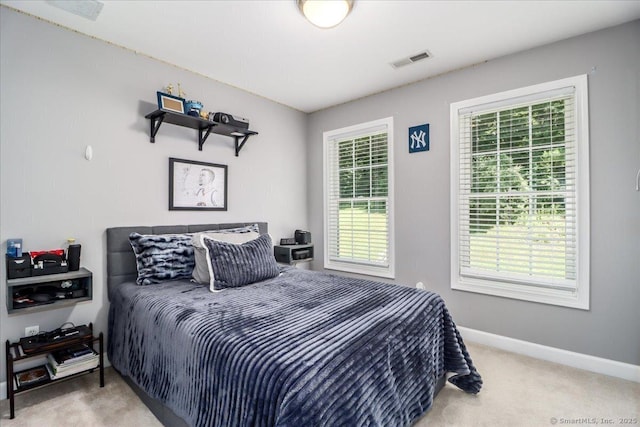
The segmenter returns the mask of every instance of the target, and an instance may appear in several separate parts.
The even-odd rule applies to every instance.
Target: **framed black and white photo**
[[[173,158],[169,158],[169,210],[212,210],[227,211],[227,165],[209,163]]]

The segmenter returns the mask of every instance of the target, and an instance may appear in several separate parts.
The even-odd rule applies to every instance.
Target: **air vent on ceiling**
[[[432,56],[427,50],[424,51],[409,57],[393,62],[390,65],[395,68],[399,68],[416,62],[425,59],[429,58]]]
[[[74,14],[94,21],[96,20],[102,9],[104,4],[95,0],[47,0],[47,3],[53,6]]]

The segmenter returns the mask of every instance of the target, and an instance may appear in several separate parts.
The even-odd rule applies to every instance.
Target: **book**
[[[90,358],[96,354],[94,350],[89,346],[85,344],[82,344],[52,352],[51,354],[57,364],[69,364],[76,363],[85,359]]]
[[[52,367],[54,367],[56,372],[74,368],[79,365],[83,365],[98,360],[99,358],[98,354],[96,353],[89,354],[72,359],[67,360],[65,363],[59,363],[50,352],[47,356],[47,360]]]
[[[48,363],[46,367],[52,380],[61,378],[98,367],[99,363],[99,354],[90,346],[83,343],[49,353],[47,356]]]
[[[23,387],[32,386],[43,383],[48,382],[51,378],[45,364],[34,368],[19,372],[15,373],[16,385],[21,388]]]
[[[73,360],[73,362],[68,361],[62,364],[57,362],[55,358],[52,354],[47,355],[47,359],[53,371],[56,375],[60,373],[78,369],[82,369],[85,366],[89,366],[94,364],[99,363],[99,356],[97,353],[93,353],[93,354],[82,356]],[[84,369],[90,369],[89,367]]]
[[[58,366],[58,367],[53,366],[52,363],[48,363],[46,366],[49,375],[52,380],[63,378],[67,376],[97,368],[99,364],[99,360],[96,355],[96,359],[89,359],[83,362],[74,364],[67,367]]]

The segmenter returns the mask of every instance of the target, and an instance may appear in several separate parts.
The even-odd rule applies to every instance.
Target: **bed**
[[[431,292],[395,285],[281,266],[275,277],[217,292],[188,279],[168,280],[146,286],[139,286],[136,259],[129,238],[131,233],[146,235],[186,234],[210,230],[237,229],[254,223],[143,227],[116,227],[107,230],[107,270],[109,301],[108,355],[110,362],[165,426],[191,426],[409,426],[429,410],[435,396],[446,380],[469,393],[478,393],[483,383],[441,297]],[[256,223],[261,235],[267,234],[267,223]]]

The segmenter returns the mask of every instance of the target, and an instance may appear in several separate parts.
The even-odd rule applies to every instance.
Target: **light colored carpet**
[[[430,412],[416,423],[415,427],[438,426],[534,426],[569,425],[601,425],[611,419],[610,425],[640,425],[640,384],[511,353],[481,345],[466,343],[473,361],[483,378],[483,388],[478,395],[468,395],[449,383],[438,395]],[[634,423],[622,423],[620,419],[635,419]]]
[[[477,395],[469,395],[449,384],[440,392],[430,412],[417,422],[414,427],[439,426],[533,426],[606,424],[610,419],[610,425],[623,425],[622,420],[630,420],[626,425],[640,425],[640,384],[543,361],[467,342],[471,355],[484,381],[483,390]],[[96,427],[105,426],[132,427],[161,426],[157,420],[113,369],[105,369],[105,388],[99,388],[98,372],[18,395],[16,399],[16,418],[9,421],[9,405],[7,399],[0,403],[0,423],[3,427],[42,426]]]

